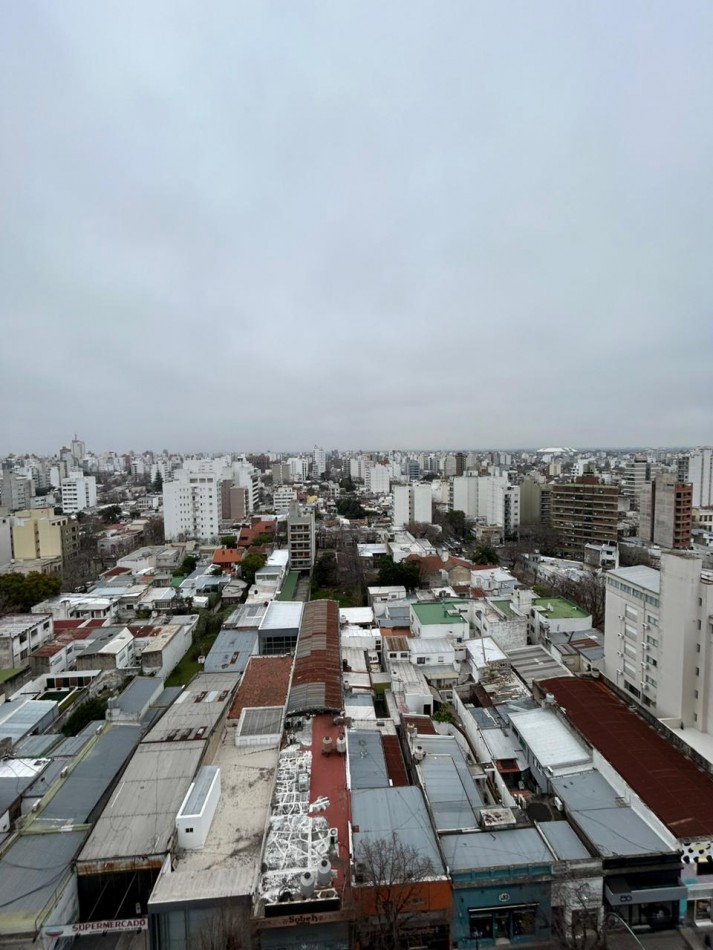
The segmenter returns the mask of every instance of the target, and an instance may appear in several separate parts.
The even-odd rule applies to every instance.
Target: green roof
[[[299,578],[299,571],[289,571],[286,576],[280,592],[277,598],[278,601],[289,601],[293,600]]]
[[[414,613],[422,625],[467,624],[467,620],[458,613],[456,609],[458,605],[465,603],[464,601],[442,601],[430,603],[411,604]]]
[[[170,586],[173,588],[179,588],[185,579],[185,576],[181,575],[176,575],[172,577]]]
[[[18,668],[0,669],[0,682],[4,682],[12,678],[27,668],[27,667]]]
[[[557,620],[560,619],[570,619],[587,618],[589,614],[564,598],[556,597],[546,597],[533,600],[533,606],[541,611],[545,617]]]
[[[513,619],[520,620],[524,619],[524,616],[515,612],[512,608],[510,600],[494,600],[490,602],[508,619]]]

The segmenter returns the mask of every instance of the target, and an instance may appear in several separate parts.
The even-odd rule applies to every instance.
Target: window
[[[193,827],[188,827],[184,829],[186,833],[193,833],[194,830]]]
[[[426,657],[420,656],[418,657],[417,658],[417,664],[424,665],[425,665],[426,661]]]

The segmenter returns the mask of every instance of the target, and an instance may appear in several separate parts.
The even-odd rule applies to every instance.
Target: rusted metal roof
[[[700,770],[693,762],[669,743],[640,716],[635,713],[601,682],[570,677],[544,680],[539,684],[543,690],[552,694],[568,718],[590,744],[601,753],[658,818],[679,838],[695,838],[713,835],[713,777]]]
[[[331,600],[319,600],[305,604],[297,645],[295,663],[287,708],[287,712],[303,712],[340,711],[342,707],[342,671],[339,646],[339,615],[338,604]]]

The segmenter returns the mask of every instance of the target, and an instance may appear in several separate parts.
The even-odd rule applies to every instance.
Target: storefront
[[[687,890],[685,886],[675,883],[658,883],[639,880],[633,881],[622,875],[609,877],[605,880],[604,893],[607,910],[618,917],[634,931],[650,931],[672,929],[678,927],[680,902],[686,898]]]

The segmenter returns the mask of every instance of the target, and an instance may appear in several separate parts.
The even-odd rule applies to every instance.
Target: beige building
[[[59,557],[65,560],[76,555],[79,550],[79,527],[77,522],[65,515],[55,515],[52,508],[18,511],[13,519],[12,534],[15,561],[26,561],[41,558],[54,558]]]

